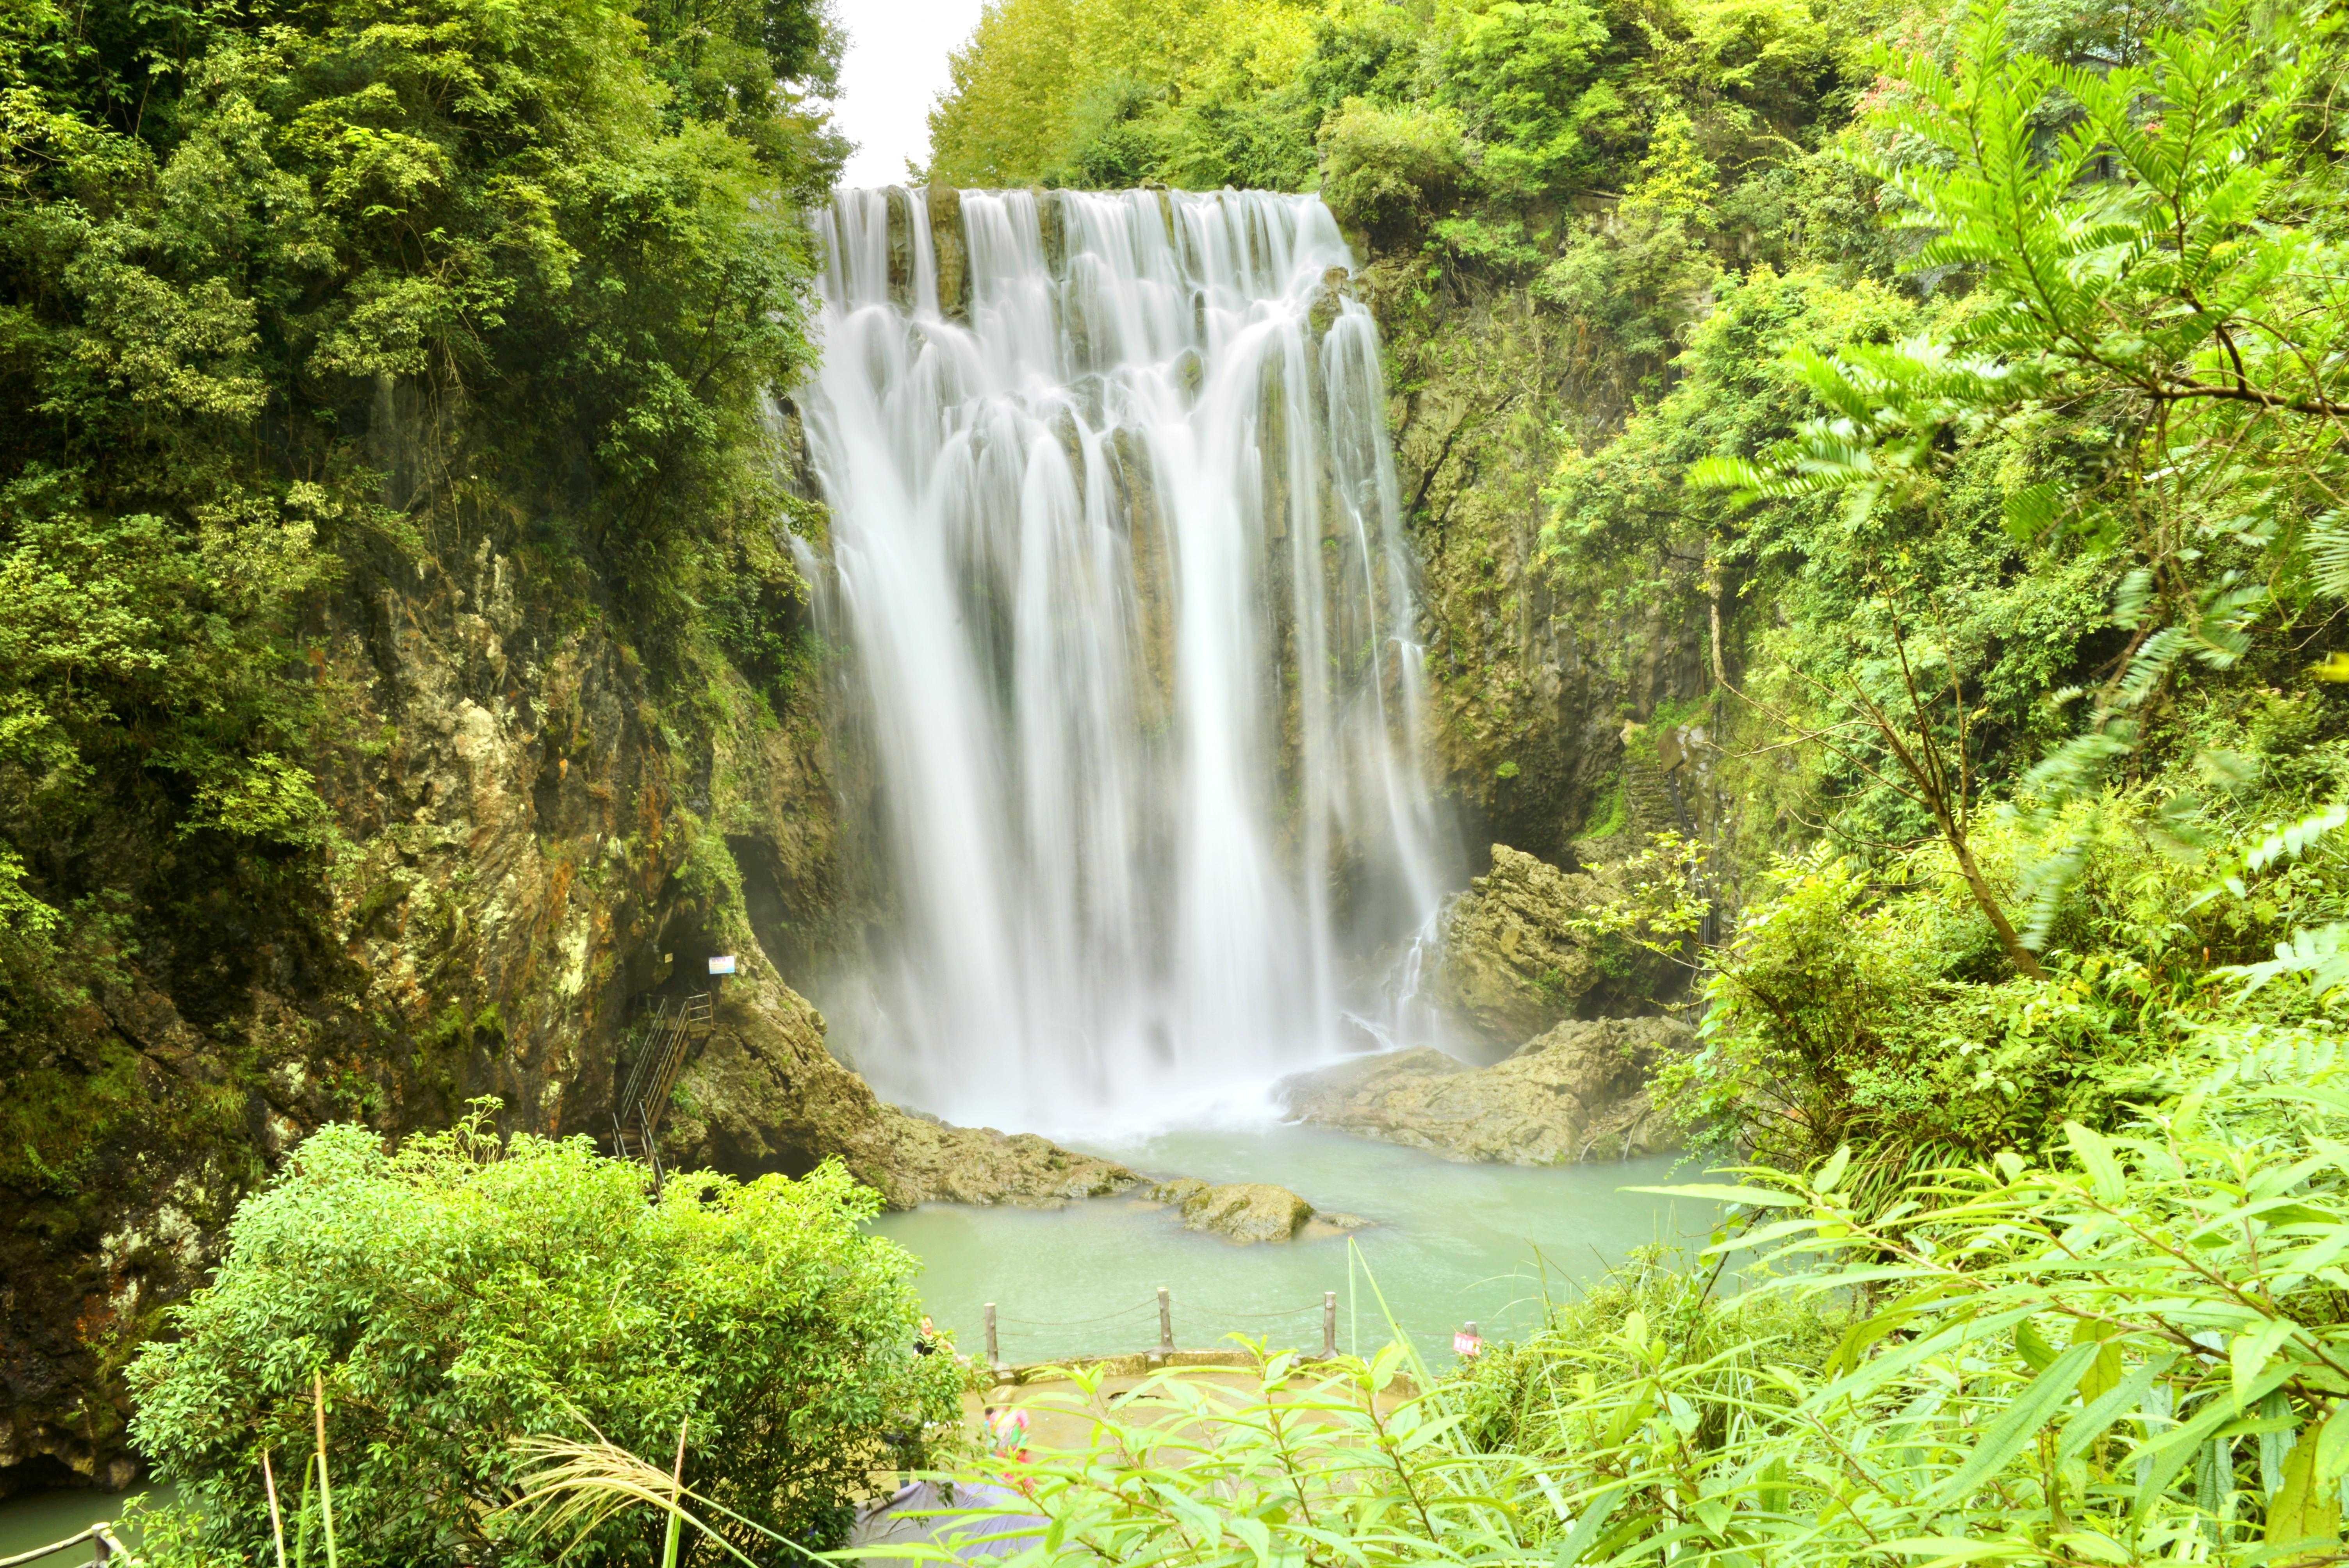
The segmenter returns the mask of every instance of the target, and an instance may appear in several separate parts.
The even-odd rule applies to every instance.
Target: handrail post
[[[1172,1353],[1175,1347],[1172,1333],[1170,1295],[1168,1287],[1160,1285],[1156,1292],[1160,1329],[1160,1340],[1159,1350],[1162,1355]]]
[[[1337,1355],[1336,1332],[1336,1292],[1327,1291],[1324,1297],[1322,1318],[1323,1335],[1322,1359],[1334,1359]]]
[[[94,1551],[93,1561],[94,1568],[103,1568],[111,1559],[110,1542],[108,1531],[109,1522],[102,1521],[91,1527],[90,1534]]]
[[[997,1306],[995,1303],[989,1302],[984,1305],[984,1317],[987,1357],[990,1368],[999,1367],[1002,1364],[999,1350],[998,1335]]]

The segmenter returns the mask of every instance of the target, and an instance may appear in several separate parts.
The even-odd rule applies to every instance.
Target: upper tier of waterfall
[[[1426,921],[1444,881],[1419,749],[1420,676],[1374,322],[1344,287],[1352,256],[1318,198],[1268,193],[929,191],[843,191],[822,216],[822,368],[792,394],[831,525],[824,609],[879,790],[874,822],[894,918],[867,957],[861,1007],[830,998],[840,1037],[882,1093],[959,1119],[1044,1129],[1150,1117],[1197,1085],[1265,1078],[1339,1049],[1345,1015],[1376,993],[1361,963]]]

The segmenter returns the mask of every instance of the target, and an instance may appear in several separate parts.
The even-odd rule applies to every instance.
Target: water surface
[[[1568,1295],[1644,1243],[1702,1245],[1713,1210],[1623,1189],[1674,1181],[1671,1157],[1538,1170],[1451,1163],[1421,1151],[1294,1125],[1259,1130],[1173,1131],[1127,1144],[1086,1146],[1141,1169],[1222,1181],[1273,1181],[1294,1189],[1320,1209],[1355,1213],[1373,1222],[1350,1238],[1243,1247],[1185,1230],[1170,1212],[1116,1197],[1053,1211],[936,1205],[880,1218],[874,1227],[924,1259],[924,1303],[969,1353],[981,1349],[983,1304],[998,1303],[1001,1354],[1010,1362],[1145,1348],[1157,1343],[1155,1287],[1169,1287],[1177,1346],[1207,1348],[1236,1329],[1309,1349],[1319,1347],[1323,1292],[1337,1291],[1340,1348],[1374,1349],[1388,1338],[1378,1295],[1427,1355],[1448,1362],[1453,1330],[1473,1320],[1487,1338],[1517,1336],[1539,1320],[1545,1297]]]

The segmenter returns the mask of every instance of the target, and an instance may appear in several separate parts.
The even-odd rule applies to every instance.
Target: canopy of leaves
[[[0,993],[63,999],[54,944],[88,936],[87,900],[160,869],[282,912],[335,836],[312,776],[338,734],[335,695],[307,630],[339,583],[533,520],[528,541],[599,583],[602,600],[651,635],[678,620],[703,558],[779,503],[761,447],[760,395],[802,365],[810,243],[790,210],[826,186],[841,152],[812,96],[831,86],[840,39],[823,0],[555,0],[58,5],[37,0],[0,10]]]
[[[239,1210],[217,1280],[175,1312],[176,1338],[147,1346],[131,1373],[140,1404],[133,1432],[160,1477],[175,1480],[191,1555],[261,1562],[273,1547],[263,1456],[271,1455],[291,1541],[319,1561],[329,1499],[339,1561],[366,1563],[551,1562],[568,1542],[529,1540],[501,1510],[520,1497],[523,1438],[603,1438],[639,1452],[671,1456],[684,1432],[686,1483],[698,1495],[797,1542],[822,1548],[844,1539],[851,1498],[874,1463],[920,1462],[929,1428],[958,1416],[960,1371],[952,1356],[916,1354],[915,1259],[861,1229],[879,1201],[830,1164],[800,1181],[771,1176],[745,1186],[710,1175],[675,1180],[648,1205],[642,1166],[597,1157],[586,1140],[499,1141],[477,1120],[450,1133],[414,1136],[393,1155],[360,1127],[330,1126],[303,1143],[280,1180]],[[587,1562],[656,1562],[658,1529],[624,1519],[585,1542]],[[303,1467],[315,1449],[314,1374],[323,1377],[327,1491]]]

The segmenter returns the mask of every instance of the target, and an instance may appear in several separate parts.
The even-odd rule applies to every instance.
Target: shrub
[[[1382,243],[1394,243],[1413,234],[1430,215],[1448,205],[1466,179],[1466,146],[1458,119],[1449,110],[1420,105],[1385,107],[1350,98],[1320,129],[1324,200],[1342,222],[1364,230]]]
[[[287,1495],[289,1533],[317,1531],[303,1460],[312,1449],[314,1374],[322,1374],[335,1533],[343,1563],[530,1562],[554,1554],[496,1511],[518,1496],[522,1438],[593,1436],[667,1460],[686,1429],[686,1483],[702,1497],[815,1547],[839,1543],[851,1516],[847,1497],[875,1462],[919,1462],[926,1429],[957,1415],[959,1375],[952,1357],[915,1355],[914,1259],[859,1229],[878,1202],[830,1164],[802,1181],[683,1176],[648,1203],[641,1168],[596,1155],[586,1140],[498,1141],[479,1116],[453,1131],[414,1137],[394,1154],[359,1126],[328,1126],[301,1146],[284,1178],[240,1209],[216,1282],[176,1312],[177,1340],[148,1346],[132,1369],[136,1439],[180,1491],[178,1537],[203,1553],[265,1560],[272,1534],[260,1461],[268,1453]],[[651,1562],[653,1528],[626,1521],[605,1524],[583,1543],[587,1562]]]

